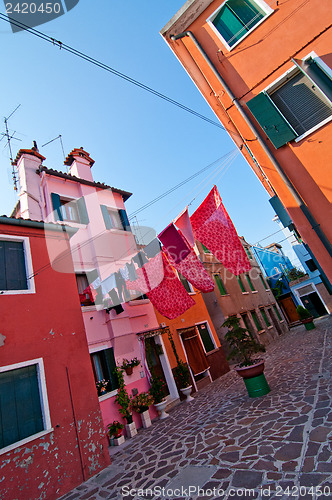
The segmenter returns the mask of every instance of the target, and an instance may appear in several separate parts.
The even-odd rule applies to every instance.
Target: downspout
[[[220,83],[249,127],[271,162],[289,190],[313,229],[330,256],[332,256],[332,245],[322,230],[309,209],[295,188],[270,150],[267,146],[249,117],[225,81],[219,73],[210,59],[191,31],[187,31],[176,35],[171,35],[169,39],[176,41],[187,36],[191,39]]]

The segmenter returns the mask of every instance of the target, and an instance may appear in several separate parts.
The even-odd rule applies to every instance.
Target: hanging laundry
[[[101,280],[99,276],[98,278],[96,278],[91,284],[91,288],[92,286],[95,290],[101,286]]]
[[[184,236],[190,247],[193,247],[195,243],[195,240],[192,228],[188,211],[188,207],[186,207],[177,218],[173,221],[177,228],[181,230],[182,235]]]
[[[176,263],[172,258],[171,254],[165,249],[163,249],[170,262],[175,269],[184,277],[196,288],[204,293],[214,291],[214,283],[210,276],[207,272],[202,264],[197,257],[194,251],[192,249],[190,252],[180,263]]]
[[[103,295],[105,295],[111,290],[117,287],[116,286],[115,274],[113,273],[101,282],[101,287]]]
[[[144,248],[144,252],[145,254],[148,258],[152,258],[156,256],[161,251],[161,247],[160,243],[157,238],[155,238]]]
[[[111,289],[108,293],[112,301],[113,306],[115,306],[121,304],[121,302],[117,293],[115,289]]]
[[[175,263],[179,263],[190,253],[190,249],[173,224],[174,223],[170,223],[158,236],[159,240],[163,243],[164,247],[165,247]]]
[[[162,254],[161,252],[149,260],[141,269],[137,269],[137,274],[138,278],[134,281],[126,281],[127,288],[133,290],[138,291],[144,294],[156,287],[161,283],[164,277],[164,270],[162,258]]]
[[[132,260],[131,262],[126,264],[127,270],[128,268],[128,273],[129,279],[130,281],[134,281],[136,280],[138,276],[137,275],[135,266]]]
[[[119,269],[119,271],[121,274],[121,275],[125,281],[128,281],[129,279],[129,272],[126,266],[123,266],[125,267]]]
[[[210,193],[190,218],[193,231],[195,238],[208,248],[225,267],[235,275],[238,275],[251,269],[250,263],[230,218],[222,203],[221,197],[215,185]]]
[[[148,262],[148,260],[145,255],[144,252],[140,251],[136,256],[134,256],[132,260],[137,264],[139,268],[142,268],[144,264]]]
[[[164,316],[169,319],[173,319],[178,317],[195,304],[195,302],[191,296],[187,292],[175,274],[172,268],[168,262],[163,252],[161,253],[164,272],[164,277],[161,283],[154,289],[147,293],[147,295],[154,307]]]
[[[86,288],[83,291],[81,295],[87,294],[88,295],[91,302],[95,302],[95,300],[98,294],[91,285]]]
[[[130,295],[126,285],[126,283],[120,272],[115,273],[116,288],[117,288],[120,301],[121,302],[129,301],[130,299]]]

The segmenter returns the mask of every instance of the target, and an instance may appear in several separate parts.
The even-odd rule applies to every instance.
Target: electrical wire
[[[66,51],[114,75],[119,77],[136,86],[156,96],[205,121],[227,132],[232,135],[241,136],[237,133],[226,128],[221,124],[201,114],[164,94],[115,69],[100,61],[62,42],[51,37],[40,31],[30,27],[10,17],[0,13],[0,20],[10,23],[43,40],[48,42],[62,50]]]

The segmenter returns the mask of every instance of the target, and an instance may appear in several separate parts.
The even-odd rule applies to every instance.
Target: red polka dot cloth
[[[174,319],[181,315],[191,307],[195,305],[193,298],[189,295],[180,281],[163,253],[162,252],[162,257],[164,269],[164,280],[155,288],[146,294],[154,306],[163,316],[169,319]]]
[[[200,242],[230,271],[235,275],[250,271],[251,267],[250,263],[232,222],[226,210],[223,205],[220,195],[215,185],[206,198],[190,218],[195,238]]]

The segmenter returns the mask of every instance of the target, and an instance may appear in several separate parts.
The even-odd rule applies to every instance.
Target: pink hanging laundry
[[[195,238],[208,248],[225,267],[235,275],[238,275],[251,269],[250,263],[230,218],[222,203],[221,197],[215,185],[210,193],[190,218]]]
[[[190,249],[187,244],[178,232],[173,223],[170,223],[158,236],[158,238],[164,246],[172,256],[173,261],[177,263],[181,262],[190,252]]]
[[[190,250],[190,252],[181,262],[177,263],[172,258],[172,253],[165,248],[163,250],[173,267],[178,271],[194,286],[199,290],[203,292],[210,292],[214,290],[214,283],[193,250]],[[179,235],[182,236],[180,230]]]
[[[164,270],[164,280],[155,288],[146,294],[153,305],[161,314],[169,319],[173,319],[178,317],[195,304],[195,302],[192,297],[188,294],[176,275],[170,264],[168,262],[164,254],[162,252],[162,258]]]
[[[193,247],[195,243],[194,235],[192,229],[189,215],[188,211],[188,207],[186,207],[182,213],[173,221],[176,226],[180,229],[182,234],[186,239],[190,247]]]
[[[135,281],[126,281],[127,288],[132,290],[139,291],[143,294],[145,294],[159,285],[162,281],[164,277],[164,268],[163,263],[162,256],[161,252],[152,258],[141,268],[135,269],[138,277]]]

